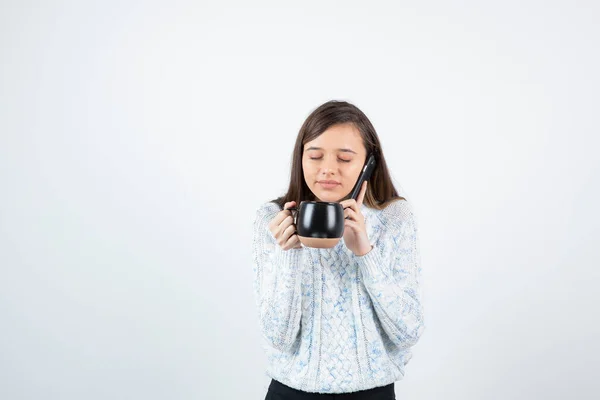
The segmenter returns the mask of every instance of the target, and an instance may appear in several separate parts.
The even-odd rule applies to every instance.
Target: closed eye
[[[340,161],[345,162],[347,163],[352,161],[350,160],[338,159]],[[322,157],[316,158],[310,157],[311,160],[318,160],[322,159]]]

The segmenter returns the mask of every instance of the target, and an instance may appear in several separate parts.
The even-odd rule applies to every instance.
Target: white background
[[[251,226],[258,205],[282,194],[288,184],[292,147],[302,122],[315,107],[330,99],[348,100],[363,110],[375,125],[396,184],[414,206],[420,225],[426,328],[402,381],[396,382],[397,399],[597,399],[600,324],[598,318],[600,195],[599,129],[600,5],[594,1],[293,2],[107,1],[2,1],[0,7],[0,399],[264,399],[268,383],[252,289]]]

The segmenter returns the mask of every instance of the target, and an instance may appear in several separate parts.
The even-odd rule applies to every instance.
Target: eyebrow
[[[357,153],[350,149],[346,148],[339,148],[336,150],[343,152],[347,152],[357,154]],[[308,148],[304,151],[315,150],[323,150],[323,149],[319,147],[314,147],[312,146]]]

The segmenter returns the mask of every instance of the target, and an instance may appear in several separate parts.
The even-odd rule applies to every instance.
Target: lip
[[[329,189],[337,187],[340,183],[336,181],[328,180],[322,180],[324,181],[319,181],[317,182],[320,186],[324,188]]]

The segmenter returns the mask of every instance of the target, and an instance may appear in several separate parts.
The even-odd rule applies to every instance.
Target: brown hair
[[[376,161],[376,166],[369,180],[363,203],[369,207],[382,210],[393,201],[406,199],[399,196],[392,182],[383,154],[378,136],[370,121],[362,111],[355,106],[345,101],[328,101],[317,108],[307,117],[299,131],[292,156],[290,183],[286,194],[271,201],[279,205],[282,210],[286,202],[295,201],[298,207],[301,201],[315,201],[316,199],[304,180],[302,165],[303,150],[306,143],[313,140],[330,127],[337,124],[351,123],[357,128],[361,135],[368,155],[374,154]]]

